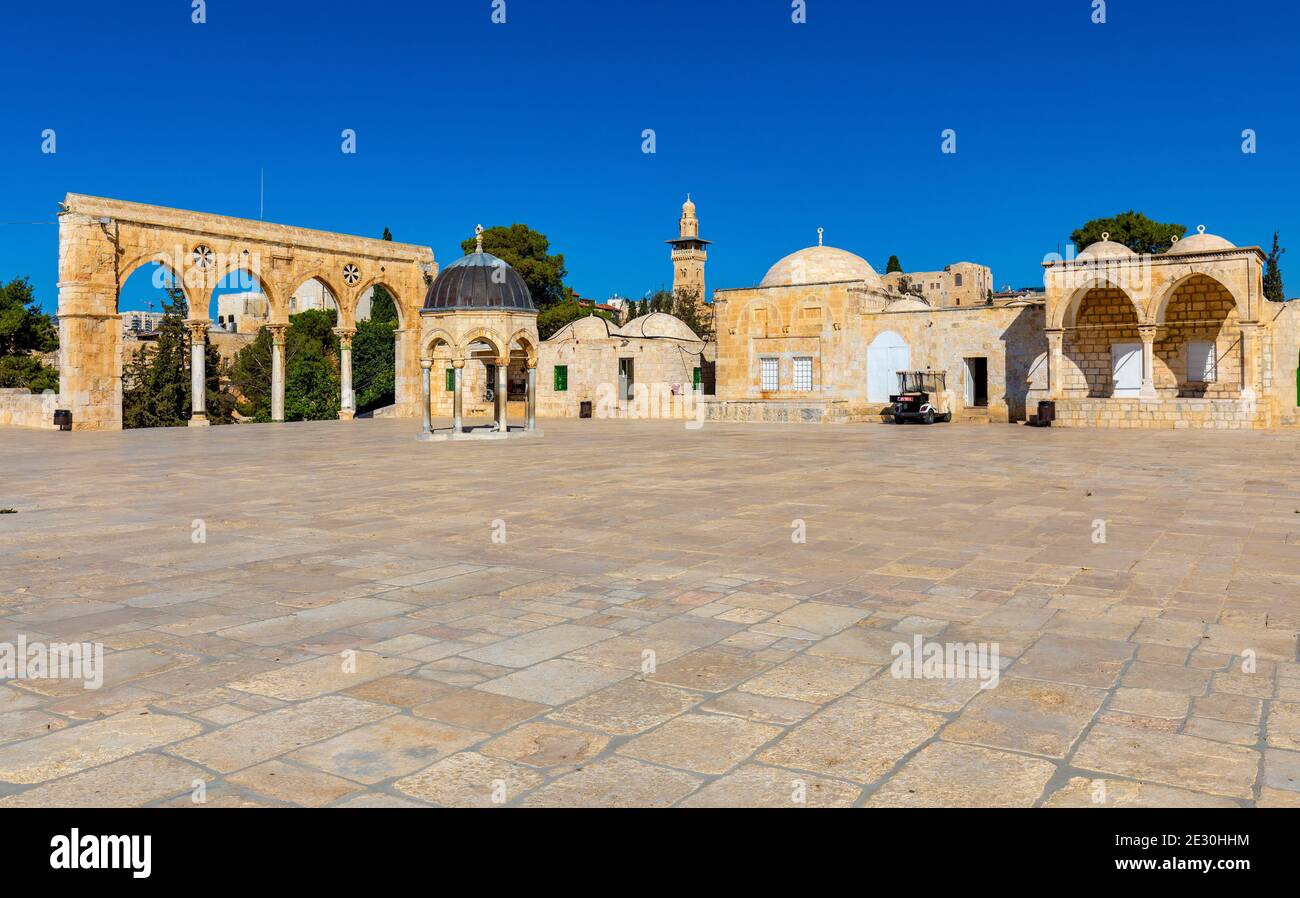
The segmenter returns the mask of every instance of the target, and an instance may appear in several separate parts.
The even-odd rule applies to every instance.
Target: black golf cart
[[[917,421],[927,424],[952,421],[951,404],[946,388],[946,372],[928,370],[924,371],[899,371],[899,393],[890,397],[893,423],[903,423],[907,421]]]

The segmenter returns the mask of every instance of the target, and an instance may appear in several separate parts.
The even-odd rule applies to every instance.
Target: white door
[[[1112,347],[1113,397],[1137,397],[1140,391],[1142,382],[1142,343],[1113,343]]]
[[[888,402],[890,395],[898,392],[898,381],[897,372],[910,369],[910,349],[899,334],[891,331],[886,331],[878,335],[869,346],[867,352],[867,397],[869,402]]]

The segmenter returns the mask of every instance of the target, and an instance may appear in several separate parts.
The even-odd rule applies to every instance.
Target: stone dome
[[[491,310],[525,312],[537,312],[525,282],[512,266],[492,254],[482,251],[482,225],[476,229],[478,236],[477,251],[466,255],[442,270],[428,288],[423,305],[423,311]]]
[[[686,200],[683,204],[682,208],[684,215],[692,215],[695,213],[696,207],[690,197],[689,192]]]
[[[1197,233],[1189,237],[1182,238],[1173,244],[1170,249],[1166,251],[1166,255],[1178,255],[1235,249],[1235,245],[1226,239],[1216,235],[1206,233],[1204,224],[1197,227]]]
[[[618,333],[618,329],[606,318],[593,314],[575,320],[556,331],[549,340],[559,342],[567,340],[598,339],[606,338],[614,334]]]
[[[700,343],[700,338],[680,319],[670,314],[659,312],[653,312],[648,314],[632,319],[618,329],[621,335],[631,337],[666,337]]]
[[[1110,233],[1103,233],[1101,241],[1095,242],[1084,249],[1077,258],[1080,260],[1089,259],[1093,260],[1113,258],[1131,258],[1137,255],[1133,250],[1124,245],[1109,239]]]
[[[865,281],[874,286],[883,289],[883,285],[878,275],[866,260],[850,252],[832,247],[819,245],[809,247],[788,255],[771,267],[760,283],[761,287],[787,286],[844,281]]]

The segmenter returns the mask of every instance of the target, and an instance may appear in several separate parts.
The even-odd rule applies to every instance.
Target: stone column
[[[460,434],[463,429],[463,402],[462,393],[463,369],[466,362],[461,359],[453,360],[453,411],[452,430],[453,434]]]
[[[189,426],[206,426],[210,423],[206,416],[206,338],[210,323],[205,320],[200,321],[192,320],[186,322],[190,334],[191,344],[191,380],[192,408]]]
[[[1240,326],[1242,335],[1241,372],[1242,381],[1241,398],[1247,400],[1255,400],[1259,398],[1261,388],[1260,375],[1259,326],[1255,321],[1241,321]]]
[[[507,377],[509,358],[497,359],[496,372],[496,388],[495,392],[496,406],[497,430],[503,433],[508,432],[507,413]]]
[[[1060,329],[1046,329],[1046,335],[1049,343],[1048,364],[1049,385],[1048,398],[1052,400],[1058,400],[1064,398],[1063,367],[1063,341],[1064,331]]]
[[[283,422],[285,414],[285,340],[288,324],[273,324],[267,326],[272,338],[272,352],[271,417],[274,422]]]
[[[422,379],[422,398],[421,402],[422,416],[422,432],[428,434],[432,432],[431,399],[431,376],[432,360],[420,359]]]
[[[527,404],[526,429],[531,432],[536,430],[536,409],[537,369],[535,363],[530,363],[527,369]]]
[[[355,415],[355,401],[352,378],[352,339],[356,332],[355,328],[341,328],[334,328],[334,333],[339,336],[340,344],[341,404],[338,416],[340,420],[352,420]]]
[[[1138,329],[1142,345],[1142,383],[1138,394],[1140,399],[1154,399],[1158,397],[1154,384],[1154,342],[1157,330],[1157,325],[1140,325]]]

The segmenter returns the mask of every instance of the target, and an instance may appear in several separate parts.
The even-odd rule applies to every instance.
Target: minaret
[[[699,226],[695,205],[688,196],[683,206],[678,239],[665,241],[672,246],[671,257],[674,271],[673,286],[674,293],[685,290],[696,292],[702,308],[706,300],[704,266],[707,259],[706,247],[710,241],[699,238]]]

